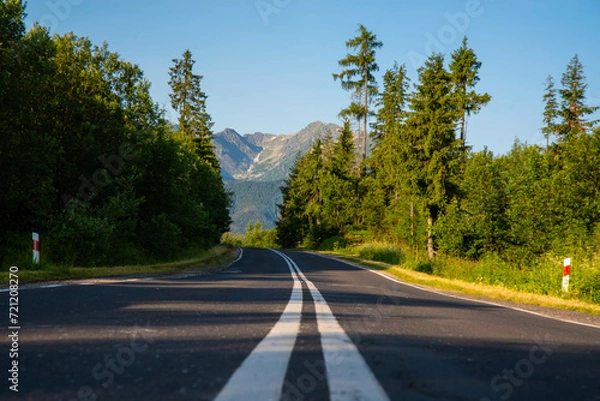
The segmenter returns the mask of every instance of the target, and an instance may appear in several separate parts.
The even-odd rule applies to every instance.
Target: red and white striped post
[[[569,258],[565,258],[564,261],[563,279],[562,284],[562,288],[563,292],[568,292],[569,290],[570,275],[571,269],[571,259]]]
[[[39,264],[40,260],[40,243],[39,234],[34,232],[32,234],[32,248],[33,256],[32,260],[34,264]]]

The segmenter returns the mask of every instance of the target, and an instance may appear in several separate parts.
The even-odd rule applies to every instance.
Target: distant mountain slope
[[[282,196],[280,190],[283,180],[272,182],[246,181],[230,181],[225,183],[227,190],[233,193],[233,204],[230,211],[233,222],[230,231],[234,233],[244,233],[249,222],[261,222],[263,228],[268,229],[275,227],[275,223],[278,219],[278,209],[276,205],[282,202]]]
[[[278,218],[277,204],[282,202],[282,196],[279,189],[287,177],[298,155],[305,153],[316,139],[331,133],[333,137],[337,139],[339,126],[334,124],[327,124],[315,121],[302,130],[292,135],[279,135],[259,133],[241,135],[231,128],[215,134],[214,138],[215,150],[221,165],[222,176],[226,183],[227,190],[233,193],[233,204],[230,210],[233,222],[230,231],[236,233],[244,233],[249,222],[260,222],[265,229],[273,228]]]
[[[267,181],[278,181],[286,178],[298,154],[303,154],[309,149],[314,140],[330,133],[336,138],[338,134],[339,125],[320,122],[313,122],[302,130],[292,135],[278,135],[259,133],[241,135],[230,128],[215,134],[214,142],[217,156],[220,161],[224,180]]]

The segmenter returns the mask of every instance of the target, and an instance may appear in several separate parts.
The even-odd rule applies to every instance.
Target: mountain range
[[[291,135],[280,135],[263,133],[259,132],[241,135],[233,129],[227,129],[214,135],[214,144],[217,157],[221,165],[222,175],[228,190],[233,193],[233,204],[231,210],[232,222],[231,233],[244,233],[249,222],[260,222],[264,228],[273,228],[278,217],[276,205],[283,200],[279,189],[288,176],[293,165],[298,156],[304,154],[318,137],[324,137],[329,133],[337,139],[339,126],[335,124],[319,122],[313,122],[303,129]]]

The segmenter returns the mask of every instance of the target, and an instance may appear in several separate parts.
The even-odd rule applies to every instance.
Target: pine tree
[[[472,49],[468,47],[468,38],[464,37],[461,47],[452,53],[452,60],[449,66],[452,80],[453,90],[456,98],[457,108],[463,113],[460,122],[460,138],[462,142],[463,152],[466,147],[466,139],[467,129],[466,125],[467,119],[471,114],[476,114],[491,100],[491,96],[487,93],[481,94],[476,93],[474,89],[480,79],[479,73],[482,63],[478,61],[477,57]]]
[[[24,20],[26,16],[25,11],[25,6],[22,0],[5,0],[0,3],[0,50],[5,51],[7,47],[10,47],[11,42],[24,36],[25,30]]]
[[[360,143],[361,134],[361,130],[360,126],[364,118],[368,113],[364,105],[358,102],[353,101],[350,105],[341,111],[338,115],[344,122],[344,125],[347,121],[349,123],[351,119],[355,119],[359,141],[359,144],[355,147],[358,149],[359,153],[356,163],[360,167],[360,160],[363,153],[362,150],[362,143]]]
[[[377,95],[377,86],[374,74],[379,68],[376,62],[376,49],[383,47],[382,42],[377,41],[377,36],[367,30],[365,26],[361,24],[358,30],[359,35],[347,41],[346,46],[349,50],[353,50],[355,54],[349,54],[343,59],[338,61],[338,65],[344,69],[340,74],[333,74],[334,80],[340,80],[343,90],[352,91],[355,96],[359,95],[364,99],[362,108],[356,108],[347,111],[363,118],[363,145],[362,143],[363,160],[366,158],[367,146],[369,107],[373,97]]]
[[[561,81],[563,88],[559,91],[562,99],[560,111],[560,115],[563,121],[560,126],[559,135],[559,141],[567,141],[572,137],[586,132],[594,126],[597,121],[587,121],[585,117],[594,113],[599,107],[591,107],[586,104],[586,91],[588,86],[585,82],[585,76],[583,71],[583,67],[579,59],[578,55],[575,55],[569,63]]]
[[[554,78],[550,75],[546,79],[545,85],[546,83],[545,93],[543,97],[543,100],[545,104],[545,108],[543,116],[544,127],[542,129],[542,133],[543,133],[547,143],[547,147],[549,146],[550,138],[557,135],[559,127],[556,120],[559,115]]]
[[[320,181],[324,171],[324,147],[328,146],[319,137],[309,151],[297,160],[289,177],[282,188],[283,200],[282,204],[278,205],[280,212],[280,218],[277,223],[278,241],[284,247],[296,246],[298,242],[304,241],[309,246],[319,243],[327,233],[323,225],[322,210],[323,199]]]
[[[352,174],[352,169],[355,157],[355,148],[353,134],[349,122],[346,121],[340,135],[334,145],[332,155],[331,154],[332,173],[341,178],[348,179]]]
[[[452,92],[452,76],[444,69],[444,57],[440,54],[433,54],[419,70],[419,83],[416,87],[411,100],[412,111],[407,122],[410,141],[407,148],[407,170],[411,172],[410,181],[415,192],[424,199],[428,215],[428,237],[427,246],[429,257],[433,258],[435,254],[435,246],[432,230],[434,224],[443,208],[456,193],[456,184],[454,180],[459,158],[458,146],[460,142],[456,139],[455,128],[463,113],[455,107],[455,99]]]
[[[406,104],[408,99],[408,95],[410,79],[407,76],[406,66],[395,63],[394,67],[386,72],[383,79],[383,84],[384,88],[379,98],[378,105],[380,108],[376,117],[375,130],[371,136],[378,142],[386,135],[395,131],[404,121],[407,115]]]
[[[183,59],[173,59],[174,66],[170,68],[170,79],[169,84],[172,90],[170,97],[173,109],[179,112],[179,133],[186,137],[190,138],[196,145],[197,151],[200,157],[211,165],[215,170],[219,171],[220,169],[213,147],[212,131],[213,124],[211,116],[207,112],[206,107],[207,95],[201,90],[201,83],[203,76],[194,74],[193,69],[195,62],[192,58],[192,53],[187,49],[183,54]]]

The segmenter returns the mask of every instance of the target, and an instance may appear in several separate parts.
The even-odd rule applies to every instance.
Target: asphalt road
[[[4,379],[0,391],[0,400],[162,400],[374,400],[586,400],[600,400],[600,328],[572,324],[502,307],[443,295],[413,287],[346,264],[307,253],[246,249],[242,258],[226,270],[212,275],[128,280],[20,290],[19,394],[9,391],[11,339],[5,334],[0,359]],[[8,312],[8,292],[0,296],[0,308]]]

